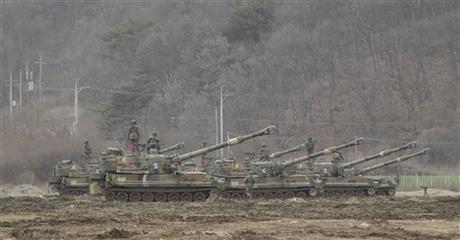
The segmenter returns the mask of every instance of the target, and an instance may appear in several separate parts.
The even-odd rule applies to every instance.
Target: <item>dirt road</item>
[[[351,197],[340,199],[318,199],[306,201],[301,199],[265,202],[247,201],[236,202],[226,201],[195,203],[131,203],[105,202],[102,198],[84,196],[78,197],[43,198],[33,197],[0,198],[0,239],[109,239],[113,238],[136,239],[364,239],[460,239],[460,197],[447,197],[425,198],[421,197],[373,198],[358,199]]]

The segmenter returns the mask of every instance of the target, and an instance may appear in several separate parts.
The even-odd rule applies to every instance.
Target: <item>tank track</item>
[[[190,202],[194,201],[197,202],[201,202],[205,201],[210,197],[211,193],[215,188],[210,187],[202,188],[173,188],[175,189],[167,188],[152,188],[154,187],[145,188],[139,187],[135,188],[113,187],[109,187],[104,190],[104,196],[107,201],[112,201],[116,200],[122,202],[141,202],[139,201],[148,202],[168,202],[179,201]]]
[[[60,184],[49,184],[49,191],[50,193],[57,192],[60,196],[67,195],[76,196],[80,195],[89,194],[89,188],[85,187],[78,187],[68,188],[64,187]]]
[[[396,192],[396,188],[394,187],[382,187],[376,188],[372,186],[363,186],[361,187],[324,187],[323,190],[323,195],[328,196],[342,196],[340,195],[347,196],[372,196],[379,195],[394,196]]]
[[[316,197],[326,198],[331,197],[345,197],[356,196],[360,197],[385,196],[395,196],[395,188],[391,187],[379,188],[376,189],[372,187],[362,187],[360,188],[351,188],[347,189],[341,188],[334,189],[330,188],[325,190],[323,189],[320,190],[315,188],[303,189],[268,189],[258,190],[254,189],[252,199],[263,199],[267,200],[274,199],[280,200],[292,198],[297,197],[295,198],[310,199]],[[244,190],[240,189],[229,189],[224,191],[220,194],[220,198],[226,199],[239,200],[249,199],[249,197]]]
[[[298,198],[310,198],[318,196],[320,192],[318,188],[303,188],[287,189],[253,189],[252,199],[264,199],[268,200],[273,199],[279,199],[279,200],[297,197]],[[249,198],[246,193],[245,189],[225,189],[220,195],[221,198],[227,199],[240,200]]]

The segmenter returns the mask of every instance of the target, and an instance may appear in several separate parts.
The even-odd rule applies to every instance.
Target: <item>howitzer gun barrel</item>
[[[324,155],[327,154],[333,153],[342,149],[344,149],[353,146],[362,144],[364,142],[364,138],[358,138],[342,145],[332,146],[324,149],[324,150],[307,155],[282,163],[282,167],[287,167],[293,165],[319,157]]]
[[[229,139],[228,141],[217,144],[204,148],[200,149],[181,155],[174,158],[174,160],[179,161],[184,161],[200,155],[206,154],[206,153],[230,146],[237,145],[242,143],[247,140],[261,136],[268,135],[276,133],[276,127],[274,126],[270,126],[256,132],[249,134]]]
[[[410,142],[402,146],[395,148],[391,149],[387,149],[373,155],[367,156],[350,162],[342,164],[342,168],[347,168],[352,167],[358,164],[362,163],[378,158],[384,157],[397,152],[400,151],[408,149],[412,149],[416,147],[416,142],[414,141],[412,142]]]
[[[406,161],[410,159],[418,156],[427,154],[430,150],[429,148],[425,148],[425,149],[415,153],[401,156],[393,160],[388,161],[384,162],[374,165],[364,168],[359,171],[359,174],[363,174],[374,170],[380,168],[397,163]]]
[[[289,149],[282,151],[272,153],[269,155],[269,159],[272,159],[280,157],[289,153],[290,153],[303,150],[306,148],[306,144],[304,143],[305,144],[301,144]]]
[[[158,153],[158,154],[162,154],[170,151],[177,150],[184,148],[184,142],[179,142],[181,143],[178,143],[167,148],[161,149]]]

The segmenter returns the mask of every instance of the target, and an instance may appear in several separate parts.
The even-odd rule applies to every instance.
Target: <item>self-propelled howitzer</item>
[[[232,160],[224,159],[216,160],[212,169],[207,172],[216,176],[227,176],[237,177],[246,176],[250,165],[251,161],[253,161],[256,154],[253,151],[248,153],[244,153],[248,156],[244,160],[240,160],[230,159]],[[268,156],[268,159],[272,159],[279,158],[290,153],[301,151],[306,148],[306,143],[304,143],[285,150],[272,153]]]
[[[305,155],[291,160],[274,162],[256,162],[252,164],[253,168],[258,169],[265,169],[267,172],[267,174],[276,175],[282,175],[285,168],[298,164],[312,160],[316,158],[324,155],[333,153],[346,148],[362,144],[364,142],[364,138],[357,138],[347,143],[326,148],[324,150]]]
[[[415,157],[427,154],[430,150],[427,148],[418,152],[411,154],[401,156],[395,159],[360,169],[346,169],[344,176],[330,176],[323,178],[325,182],[323,186],[323,191],[327,194],[351,194],[355,195],[364,194],[371,196],[378,194],[391,196],[395,194],[397,185],[399,184],[399,179],[391,180],[373,177],[363,175],[369,172],[389,165],[408,160]]]
[[[89,171],[89,178],[90,182],[89,187],[89,194],[94,195],[102,194],[105,186],[106,173],[111,172],[116,172],[118,166],[122,161],[128,162],[133,158],[135,162],[139,162],[139,159],[143,159],[147,165],[148,164],[148,160],[153,158],[158,155],[165,156],[160,154],[162,154],[184,148],[184,142],[179,142],[169,147],[162,149],[156,153],[138,152],[125,154],[121,148],[108,147],[106,152],[101,153],[97,164],[100,166],[98,171]]]
[[[356,166],[356,165],[370,161],[378,158],[382,158],[401,151],[409,149],[412,149],[416,147],[416,142],[410,142],[402,146],[390,149],[383,150],[378,153],[374,154],[355,160],[348,162],[341,162],[342,159],[335,160],[330,162],[322,163],[316,163],[312,166],[314,166],[314,171],[318,173],[324,177],[330,176],[335,177],[340,176],[344,176],[347,171],[353,171],[352,167]]]
[[[232,146],[243,143],[247,140],[261,136],[272,134],[276,132],[276,127],[270,126],[254,133],[233,138],[225,142],[217,144],[180,155],[167,156],[165,155],[156,155],[135,159],[133,158],[127,159],[128,155],[125,155],[114,173],[108,173],[106,179],[106,187],[104,193],[107,200],[132,201],[176,201],[180,200],[185,201],[203,201],[209,197],[211,191],[216,189],[216,185],[212,178],[207,174],[203,172],[182,172],[179,168],[182,162],[190,159],[228,146]]]
[[[297,174],[299,173],[289,174],[284,172],[285,168],[302,162],[311,160],[322,155],[329,154],[342,149],[360,144],[364,141],[361,137],[345,144],[330,147],[318,152],[317,152],[287,161],[273,162],[261,162],[253,163],[252,168],[249,174],[254,178],[253,194],[253,198],[259,198],[270,199],[274,198],[279,199],[290,198],[294,197],[305,198],[308,196],[313,197],[317,196],[320,191],[321,185],[320,179],[314,176],[308,176],[305,174]],[[245,176],[219,176],[226,180],[221,186],[222,191],[221,196],[225,198],[240,199],[247,196],[245,189],[247,185],[245,181]]]

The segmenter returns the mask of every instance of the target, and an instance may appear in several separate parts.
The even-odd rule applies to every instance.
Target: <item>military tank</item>
[[[210,195],[211,191],[217,188],[214,179],[204,172],[184,172],[179,169],[183,162],[206,153],[230,146],[240,144],[247,140],[261,136],[272,134],[276,132],[276,127],[270,126],[254,133],[233,138],[225,142],[217,144],[180,155],[156,155],[141,157],[134,154],[125,154],[118,163],[115,172],[107,172],[106,177],[104,195],[107,200],[130,201],[143,201],[147,202],[156,201],[160,202],[169,201],[205,201]]]
[[[370,166],[362,168],[352,168],[352,166],[372,160],[381,157],[387,156],[393,153],[406,149],[410,149],[415,147],[415,141],[398,148],[386,150],[370,156],[343,164],[332,164],[330,170],[323,171],[329,168],[323,168],[320,175],[324,181],[322,189],[326,195],[364,195],[373,196],[377,194],[382,195],[394,195],[399,184],[399,178],[397,175],[395,179],[386,179],[367,176],[365,174],[377,169],[390,165],[405,161],[428,153],[431,150],[427,148],[415,153],[403,155],[395,159]]]
[[[108,147],[106,152],[101,152],[99,160],[97,164],[101,167],[96,171],[89,171],[89,177],[90,181],[89,188],[89,193],[92,195],[97,195],[102,194],[105,187],[106,172],[115,172],[117,168],[117,164],[123,159],[124,153],[121,148]],[[145,152],[136,152],[135,154],[139,155],[139,157],[147,159],[152,157],[147,157],[147,156],[163,154],[169,152],[179,150],[185,147],[183,142],[180,142],[166,148],[161,149],[157,152],[153,152],[149,153]],[[142,146],[143,149],[146,146]]]
[[[253,189],[253,198],[276,199],[292,198],[293,197],[306,198],[307,196],[314,197],[318,195],[321,189],[322,184],[321,180],[316,176],[304,174],[288,174],[284,171],[291,166],[304,162],[310,161],[326,154],[330,154],[342,149],[361,144],[365,140],[362,138],[357,138],[347,143],[340,145],[328,147],[321,151],[290,160],[277,162],[271,161],[253,162],[251,165],[251,172],[248,174],[253,174],[255,182]],[[246,193],[245,174],[238,176],[218,176],[225,179],[224,183],[220,187],[221,191],[219,195],[223,198],[229,198],[239,200],[246,197]]]
[[[228,159],[216,160],[214,164],[214,168],[209,171],[210,174],[216,176],[222,176],[224,177],[233,176],[237,177],[242,176],[246,176],[246,175],[251,167],[251,162],[255,160],[255,152],[245,153],[246,157],[243,161],[240,161],[232,159]],[[279,158],[288,154],[301,151],[306,148],[306,143],[303,143],[288,149],[272,153],[268,155],[268,159],[270,160],[274,159]]]

